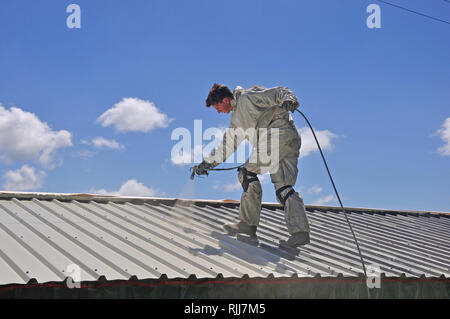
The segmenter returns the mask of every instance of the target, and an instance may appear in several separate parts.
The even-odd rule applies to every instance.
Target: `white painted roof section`
[[[311,229],[311,244],[301,248],[297,255],[278,249],[278,239],[287,239],[288,235],[285,224],[283,210],[276,204],[263,204],[258,236],[260,245],[255,247],[225,234],[222,228],[223,224],[238,221],[239,209],[237,204],[220,201],[195,201],[149,198],[100,197],[95,195],[71,194],[0,193],[0,285],[13,284],[24,284],[35,278],[40,283],[52,281],[63,281],[70,272],[69,265],[74,264],[81,268],[81,281],[93,281],[104,275],[107,280],[128,279],[135,275],[138,279],[159,278],[165,274],[168,278],[187,278],[193,274],[198,278],[214,278],[221,274],[225,277],[266,277],[270,275],[277,277],[289,277],[295,274],[300,277],[342,275],[348,277],[356,277],[363,272],[353,239],[343,214],[337,207],[306,206]],[[377,264],[387,276],[401,276],[450,277],[450,215],[443,213],[429,213],[389,211],[377,211],[366,209],[346,208],[347,212],[359,242],[366,265]]]

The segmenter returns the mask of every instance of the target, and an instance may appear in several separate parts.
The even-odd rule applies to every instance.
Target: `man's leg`
[[[224,226],[225,230],[231,235],[234,235],[238,233],[243,233],[251,236],[255,236],[257,227],[259,223],[261,210],[262,192],[261,184],[256,174],[249,172],[244,169],[240,169],[238,176],[238,178],[243,188],[243,192],[241,197],[239,218],[240,222],[236,224],[228,224]]]
[[[277,195],[277,200],[284,208],[286,224],[289,232],[291,236],[288,241],[280,241],[280,246],[286,246],[295,247],[309,243],[309,225],[302,197],[293,188],[297,179],[298,171],[297,165],[298,161],[298,154],[294,156],[290,156],[283,158],[280,162],[278,170],[275,173],[271,174],[271,179],[274,185]]]

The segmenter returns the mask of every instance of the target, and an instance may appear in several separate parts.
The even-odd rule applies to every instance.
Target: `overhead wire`
[[[420,12],[409,9],[392,3],[382,0],[376,0],[378,1],[385,4],[401,9],[409,12],[414,13],[421,16],[431,19],[448,24],[450,24],[450,22],[445,20],[440,19],[429,15],[424,14]],[[445,1],[448,2],[450,1]]]

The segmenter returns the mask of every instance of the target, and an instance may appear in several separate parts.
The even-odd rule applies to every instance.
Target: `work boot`
[[[246,223],[242,221],[238,222],[240,223],[231,224],[227,224],[223,226],[229,235],[233,236],[237,234],[245,234],[255,238],[256,234],[257,226],[251,226]]]
[[[282,247],[295,248],[299,246],[305,245],[310,243],[310,241],[309,232],[295,232],[297,233],[291,234],[290,238],[286,241],[284,240],[280,240],[279,246]]]

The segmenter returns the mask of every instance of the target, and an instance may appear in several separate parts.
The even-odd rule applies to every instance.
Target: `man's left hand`
[[[214,167],[214,165],[210,163],[204,161],[197,166],[194,166],[190,169],[196,174],[200,176],[201,175],[208,175],[208,170],[209,170]]]
[[[293,113],[299,106],[299,104],[297,100],[293,100],[289,99],[284,101],[283,101],[282,105],[281,105],[283,109],[284,109]]]

